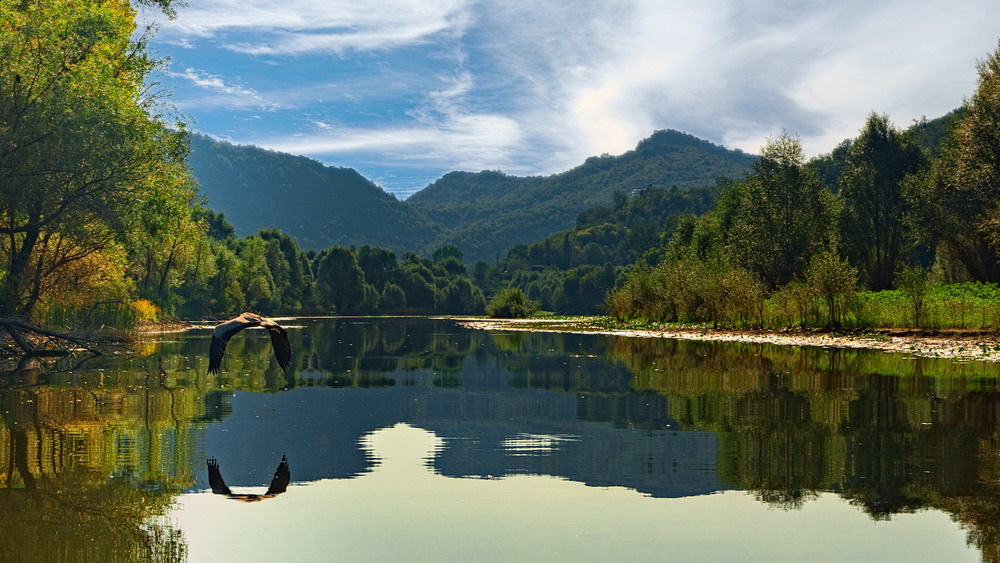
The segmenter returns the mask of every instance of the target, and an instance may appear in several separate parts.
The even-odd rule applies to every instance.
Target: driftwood
[[[65,356],[81,349],[96,355],[103,354],[96,346],[97,340],[89,337],[73,334],[52,331],[15,318],[0,318],[0,325],[10,336],[15,345],[28,357],[46,357]]]

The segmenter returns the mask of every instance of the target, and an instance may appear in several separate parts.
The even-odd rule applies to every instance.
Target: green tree
[[[268,312],[273,309],[273,304],[275,288],[274,279],[267,263],[268,243],[259,236],[251,236],[241,240],[239,255],[239,281],[244,299],[243,308],[255,310],[264,310]]]
[[[869,289],[877,291],[892,288],[895,270],[914,242],[905,218],[906,207],[903,196],[903,181],[909,175],[918,172],[924,162],[922,150],[894,127],[887,116],[871,113],[859,136],[848,148],[846,164],[840,179],[840,194],[844,203],[841,218],[842,239],[847,255],[864,273]]]
[[[908,196],[914,207],[914,223],[929,242],[944,246],[950,257],[960,262],[975,281],[1000,282],[1000,167],[1000,56],[999,44],[997,51],[978,65],[979,80],[976,92],[963,106],[962,116],[928,171],[908,186]]]
[[[405,259],[399,266],[398,277],[395,281],[405,292],[407,306],[425,310],[434,310],[436,303],[436,296],[434,275],[432,270],[413,256],[409,259]]]
[[[406,297],[402,288],[398,285],[391,282],[387,282],[380,297],[379,307],[386,310],[401,309],[406,307]]]
[[[311,294],[313,279],[308,259],[295,240],[285,233],[276,229],[264,229],[257,235],[268,243],[266,257],[268,268],[271,272],[275,288],[274,305],[282,310],[292,312],[300,310],[308,300]]]
[[[456,258],[460,263],[463,259],[463,253],[456,245],[450,244],[442,246],[435,250],[432,255],[432,260],[436,263],[441,262],[447,258]]]
[[[806,273],[806,280],[815,294],[820,296],[827,305],[828,317],[828,326],[839,329],[842,325],[844,316],[855,294],[858,276],[857,270],[849,265],[835,250],[825,250],[815,255],[811,261]]]
[[[332,307],[337,314],[350,314],[367,313],[373,311],[377,305],[379,296],[377,291],[365,282],[364,275],[353,252],[345,247],[334,246],[321,251],[316,261],[316,283],[318,296],[326,309]]]
[[[191,201],[194,190],[184,164],[186,141],[184,131],[154,112],[157,103],[148,97],[144,81],[156,62],[145,53],[144,35],[136,32],[135,13],[127,1],[66,0],[39,2],[0,2],[0,149],[0,292],[0,315],[30,315],[46,289],[75,264],[128,243],[157,209],[170,214]],[[152,2],[169,10],[170,1]]]
[[[357,261],[364,274],[366,282],[380,290],[384,290],[385,285],[394,277],[397,267],[397,262],[395,253],[389,250],[368,245],[364,245],[357,250]]]
[[[486,314],[493,318],[522,318],[530,316],[535,310],[533,303],[527,300],[521,290],[517,288],[508,287],[501,290],[490,300],[486,307]]]
[[[459,277],[452,280],[442,289],[440,298],[438,302],[438,308],[440,312],[451,314],[480,314],[485,310],[486,301],[480,290],[467,277]]]
[[[833,214],[832,195],[822,187],[814,171],[804,166],[804,156],[800,141],[784,135],[766,143],[762,150],[762,158],[754,164],[753,171],[744,182],[730,186],[735,205],[729,208],[730,215],[723,219],[722,225],[727,235],[727,252],[742,266],[758,275],[772,288],[785,284],[804,270],[813,254],[829,240]]]
[[[930,288],[927,270],[918,265],[914,266],[904,265],[897,274],[898,286],[910,304],[913,314],[913,326],[918,328],[925,324],[926,298]]]

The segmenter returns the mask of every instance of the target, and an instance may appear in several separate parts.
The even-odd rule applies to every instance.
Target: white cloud
[[[201,89],[210,91],[213,95],[210,99],[213,103],[235,109],[246,109],[250,108],[268,111],[272,111],[278,108],[279,104],[265,100],[258,92],[251,88],[228,83],[220,76],[211,74],[191,68],[187,68],[182,73],[168,72],[168,76],[185,80]],[[202,103],[207,102],[204,97]]]
[[[163,26],[164,41],[197,38],[215,38],[230,49],[249,54],[285,55],[318,52],[341,53],[350,50],[375,50],[390,49],[429,41],[433,35],[465,25],[462,0],[381,0],[377,2],[359,2],[352,0],[268,0],[252,2],[239,2],[232,0],[201,0],[197,4],[181,9],[176,20],[165,22]],[[254,38],[232,40],[229,35],[241,36],[248,33]]]
[[[483,114],[452,115],[447,122],[418,126],[375,129],[333,128],[323,123],[316,132],[278,138],[270,137],[245,139],[241,141],[283,152],[295,154],[320,155],[378,152],[386,159],[406,163],[410,166],[454,162],[456,168],[472,168],[478,170],[482,163],[494,163],[504,159],[512,146],[523,140],[517,122],[503,116]]]
[[[235,140],[316,157],[347,167],[355,157],[384,162],[384,167],[407,166],[441,170],[498,168],[521,174],[547,174],[566,169],[597,153],[623,153],[656,129],[675,128],[730,147],[756,153],[767,137],[786,132],[801,138],[808,154],[828,152],[841,140],[855,135],[870,111],[886,112],[901,127],[922,116],[936,117],[958,106],[975,89],[975,63],[996,49],[1000,4],[994,0],[898,0],[788,1],[565,0],[390,0],[366,3],[353,0],[203,0],[181,9],[177,21],[164,23],[161,42],[194,46],[176,53],[177,58],[219,61],[187,63],[173,77],[197,86],[200,95],[179,102],[202,123],[230,108],[274,110],[281,119],[261,119],[257,129],[215,125]]]

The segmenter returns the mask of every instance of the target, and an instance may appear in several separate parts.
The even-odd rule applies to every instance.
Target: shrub
[[[839,329],[842,325],[844,316],[855,296],[858,277],[857,269],[849,265],[847,261],[839,256],[836,250],[829,250],[816,254],[810,262],[806,273],[807,283],[813,290],[827,304],[828,318],[828,325]]]
[[[912,308],[913,318],[913,326],[919,328],[925,321],[925,302],[929,287],[927,270],[919,266],[903,266],[896,276],[896,285],[906,296]]]
[[[517,288],[509,287],[500,290],[490,301],[486,308],[486,314],[492,318],[524,318],[529,316],[536,310],[535,303],[527,300],[521,290]]]

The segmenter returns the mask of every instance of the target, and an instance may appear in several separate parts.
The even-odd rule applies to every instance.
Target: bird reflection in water
[[[290,480],[290,475],[288,463],[284,455],[276,470],[269,487],[263,495],[253,494],[243,494],[233,493],[225,483],[221,474],[217,460],[213,457],[207,460],[209,483],[214,494],[226,495],[230,499],[242,502],[257,502],[268,499],[285,492]]]

